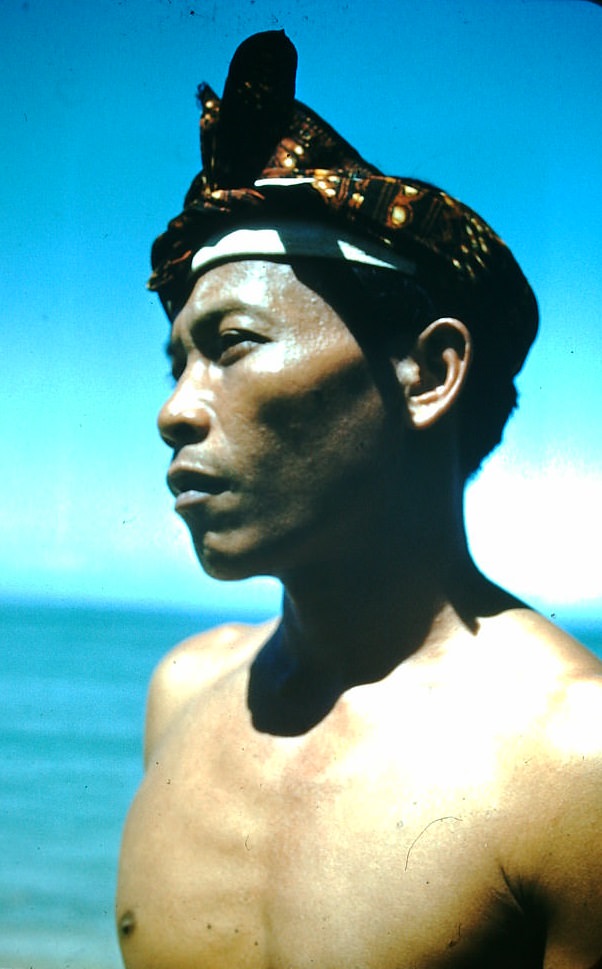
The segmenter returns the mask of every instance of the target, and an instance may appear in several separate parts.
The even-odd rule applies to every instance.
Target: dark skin
[[[482,576],[469,556],[462,520],[462,481],[457,470],[454,411],[470,366],[470,335],[461,321],[443,317],[427,326],[404,357],[391,356],[384,371],[397,381],[394,398],[388,398],[365,352],[333,309],[299,282],[289,266],[249,261],[221,266],[202,275],[171,331],[177,387],[160,414],[160,431],[174,452],[169,481],[203,567],[215,577],[236,578],[265,573],[277,575],[285,586],[283,616],[258,627],[230,624],[183,642],[162,661],[151,683],[145,740],[147,773],[125,826],[116,912],[127,969],[292,969],[593,969],[602,949],[602,898],[599,836],[602,751],[602,667],[587,650]]]

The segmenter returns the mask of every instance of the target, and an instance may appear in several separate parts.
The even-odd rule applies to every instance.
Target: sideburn
[[[322,260],[298,258],[293,262],[292,267],[299,281],[315,292],[330,305],[345,324],[356,340],[364,355],[387,412],[397,419],[405,410],[405,400],[396,375],[393,360],[406,355],[413,343],[412,333],[396,320],[378,318],[378,310],[360,279],[360,275],[349,264],[332,261],[327,264]],[[389,273],[386,269],[378,273]]]

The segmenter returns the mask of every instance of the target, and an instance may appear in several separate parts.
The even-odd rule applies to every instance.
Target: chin
[[[199,563],[207,575],[216,580],[233,582],[247,579],[260,575],[272,575],[273,573],[262,564],[261,557],[256,550],[245,549],[222,542],[212,541],[206,534],[201,542],[194,541],[194,547]]]
[[[297,527],[279,527],[277,522],[262,523],[258,526],[254,526],[219,530],[207,530],[195,535],[191,528],[191,536],[198,561],[205,572],[212,578],[224,581],[239,581],[259,576],[268,576],[281,580],[297,567],[307,568],[315,559],[315,549],[307,534],[309,530],[305,525]]]

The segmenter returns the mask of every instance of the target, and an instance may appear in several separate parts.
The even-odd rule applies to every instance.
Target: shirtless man
[[[160,662],[150,688],[145,749],[147,773],[126,822],[120,869],[116,920],[127,969],[593,969],[602,965],[602,880],[601,876],[602,744],[601,665],[586,649],[478,573],[467,549],[461,506],[464,481],[498,440],[514,399],[513,379],[535,334],[538,313],[529,287],[506,247],[472,211],[420,181],[384,179],[305,106],[283,107],[293,54],[282,34],[251,37],[234,59],[222,102],[202,88],[204,173],[193,182],[184,210],[155,245],[152,287],[158,290],[172,322],[170,349],[177,386],[159,415],[160,432],[174,453],[168,479],[204,569],[222,580],[270,573],[283,581],[283,616],[259,627],[228,625],[185,641]],[[275,151],[261,151],[260,142],[278,127]]]

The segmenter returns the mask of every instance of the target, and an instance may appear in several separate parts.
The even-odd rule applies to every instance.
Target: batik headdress
[[[250,36],[234,54],[221,100],[206,82],[199,87],[202,171],[195,177],[185,198],[184,209],[153,244],[150,288],[159,292],[167,308],[190,287],[195,254],[213,238],[234,228],[260,224],[267,226],[298,219],[323,227],[325,237],[335,230],[363,239],[395,267],[396,256],[414,266],[413,273],[427,288],[449,296],[450,308],[478,306],[481,325],[486,324],[511,370],[517,373],[537,332],[538,314],[534,294],[507,246],[478,214],[440,189],[419,179],[387,176],[365,161],[330,125],[294,97],[297,53],[283,31],[271,31]]]

